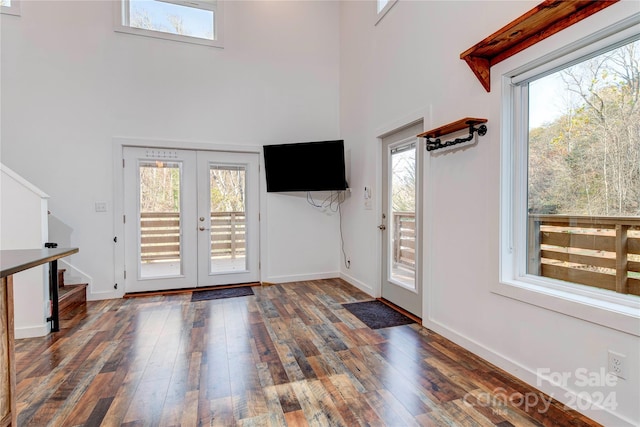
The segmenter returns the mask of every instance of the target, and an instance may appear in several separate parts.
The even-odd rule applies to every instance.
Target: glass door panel
[[[179,276],[182,272],[181,229],[181,178],[182,162],[141,160],[138,165],[139,173],[140,249],[139,266],[140,278],[152,278],[172,276]]]
[[[416,225],[415,218],[416,196],[416,146],[414,142],[409,144],[390,149],[390,167],[389,182],[391,202],[390,235],[390,246],[388,252],[387,265],[391,280],[411,289],[415,289],[415,271]]]
[[[210,273],[230,272],[247,270],[246,255],[246,223],[245,218],[246,170],[245,165],[223,165],[209,164],[210,211],[211,241],[210,250]]]

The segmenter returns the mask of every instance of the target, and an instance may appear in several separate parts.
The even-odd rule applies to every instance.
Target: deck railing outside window
[[[640,217],[600,217],[530,214],[529,221],[528,273],[532,274],[614,291],[624,294],[640,295]]]
[[[396,266],[402,266],[410,270],[415,271],[415,212],[393,212],[393,250],[394,262]]]
[[[171,212],[141,213],[141,262],[168,261],[180,259],[180,214]],[[239,256],[245,256],[245,212],[211,212],[211,258],[223,258],[234,259]]]

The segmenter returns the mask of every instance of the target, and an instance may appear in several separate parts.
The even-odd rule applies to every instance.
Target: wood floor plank
[[[338,278],[253,287],[253,296],[216,300],[191,302],[189,294],[157,295],[119,300],[91,301],[84,308],[71,311],[61,320],[61,331],[42,338],[18,340],[16,344],[18,425],[23,426],[158,426],[167,427],[208,426],[475,426],[595,426],[599,424],[555,401],[541,400],[534,407],[526,407],[518,397],[540,392],[439,335],[417,324],[372,330],[342,307],[342,303],[370,300],[369,296]],[[510,400],[499,400],[504,395],[515,397]]]

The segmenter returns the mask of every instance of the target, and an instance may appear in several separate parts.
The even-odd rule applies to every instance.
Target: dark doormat
[[[416,323],[412,319],[402,314],[380,301],[374,300],[370,301],[342,304],[343,306],[371,329],[377,329],[403,325],[412,323]]]
[[[193,291],[191,302],[199,301],[219,299],[232,298],[237,297],[254,295],[253,289],[249,286],[243,286],[241,287],[228,288],[222,289],[218,289],[198,291]]]

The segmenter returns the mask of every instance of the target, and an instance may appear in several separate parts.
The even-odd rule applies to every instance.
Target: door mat
[[[192,302],[210,300],[230,298],[254,295],[253,289],[249,286],[243,286],[241,287],[237,287],[221,289],[206,290],[200,291],[193,291],[191,300]]]
[[[413,320],[380,301],[374,300],[370,301],[344,304],[341,305],[348,310],[371,329],[378,329],[403,325],[408,324],[415,323]]]

